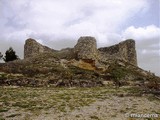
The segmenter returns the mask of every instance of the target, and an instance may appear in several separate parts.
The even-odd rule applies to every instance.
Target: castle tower
[[[30,38],[26,40],[24,47],[24,58],[33,57],[35,55],[40,54],[38,53],[49,52],[53,52],[54,50],[48,47],[42,45],[35,40],[31,38]]]
[[[78,39],[78,43],[77,43],[74,48],[74,52],[76,56],[77,59],[88,60],[96,60],[98,56],[97,48],[96,39],[93,37],[87,36],[83,36],[85,37],[81,37]]]
[[[119,43],[119,52],[122,58],[126,59],[128,62],[132,64],[137,66],[137,58],[135,45],[135,41],[131,39],[129,39],[123,42]]]
[[[106,57],[111,57],[112,59],[116,59],[118,58],[126,61],[136,66],[137,66],[137,58],[135,45],[135,41],[131,39],[127,39],[129,40],[126,40],[122,42],[121,42],[118,44],[108,47],[99,48],[98,50],[104,55],[108,56]]]

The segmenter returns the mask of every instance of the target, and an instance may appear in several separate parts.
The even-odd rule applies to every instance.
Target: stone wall
[[[74,52],[77,59],[89,60],[93,60],[97,59],[98,55],[97,48],[96,39],[94,37],[86,36],[85,37],[81,37],[79,38],[77,43],[74,48]]]
[[[120,59],[130,63],[136,66],[137,66],[137,61],[135,45],[135,41],[130,39],[119,43],[119,44],[114,45],[109,47],[105,47],[97,49],[96,39],[93,37],[88,36],[84,36],[79,38],[77,44],[73,47],[75,48],[70,48],[62,49],[61,51],[57,51],[45,46],[44,46],[37,42],[33,39],[27,39],[24,46],[24,58],[26,58],[31,57],[37,54],[45,52],[56,52],[62,57],[59,57],[65,59],[69,59],[86,60],[84,61],[92,62],[98,60],[105,60],[103,61],[110,59]]]
[[[137,59],[135,45],[135,41],[131,39],[128,39],[128,40],[121,42],[118,44],[108,47],[99,48],[98,50],[99,50],[101,54],[107,56],[105,57],[116,58],[121,59],[130,63],[137,66]]]
[[[56,51],[46,46],[44,46],[37,42],[36,40],[30,38],[26,40],[24,47],[24,58],[32,57],[33,56],[40,53],[47,52],[52,52]]]

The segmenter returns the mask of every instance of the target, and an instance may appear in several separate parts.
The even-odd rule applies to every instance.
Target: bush
[[[0,53],[0,60],[1,60],[3,56],[1,52]]]
[[[18,55],[17,57],[16,53],[12,48],[11,46],[5,53],[5,55],[3,59],[5,62],[13,61],[14,60],[18,59]]]
[[[112,74],[112,76],[115,80],[119,80],[123,79],[126,75],[126,70],[122,68],[117,68],[119,67],[112,69],[111,76]]]

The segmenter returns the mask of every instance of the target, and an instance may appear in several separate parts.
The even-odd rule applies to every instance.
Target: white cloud
[[[147,70],[151,70],[151,71],[160,75],[160,42],[160,28],[153,25],[149,25],[151,26],[141,27],[136,28],[133,26],[129,27],[124,31],[122,35],[123,35],[124,39],[128,39],[132,38],[132,39],[136,40],[137,53],[138,57],[138,62],[140,66],[141,67]]]
[[[151,26],[141,27],[135,28],[134,26],[128,27],[123,33],[124,38],[125,36],[125,40],[127,38],[131,38],[142,41],[147,39],[151,39],[155,40],[153,39],[157,38],[155,39],[160,38],[160,28],[157,27],[153,25],[149,25]]]
[[[160,56],[159,51],[160,53],[160,28],[153,25],[149,25],[151,26],[141,27],[136,28],[133,26],[129,27],[122,33],[123,39],[132,39],[136,40],[138,44],[137,47],[140,50],[142,50],[142,53],[149,53],[145,51],[147,51],[147,50],[151,52],[157,51],[157,52]]]
[[[118,34],[122,29],[128,22],[130,20],[139,14],[144,15],[149,10],[150,6],[149,0],[86,0],[0,0],[0,31],[1,35],[0,38],[1,42],[0,47],[0,51],[4,52],[9,46],[13,46],[19,55],[19,56],[23,56],[23,46],[25,39],[32,37],[38,40],[42,43],[51,47],[55,49],[59,49],[65,47],[73,47],[77,40],[80,36],[89,35],[96,37],[98,46],[106,46],[111,45],[118,42],[122,39],[122,35],[125,38],[131,38],[137,40],[138,50],[138,55],[148,55],[148,50],[155,50],[155,54],[156,56],[159,49],[158,42],[159,34],[159,28],[155,26],[142,27],[136,28],[132,26],[126,29],[122,34]],[[140,63],[142,66],[144,59],[140,58]]]
[[[8,32],[9,30],[12,34],[8,36],[12,37],[13,33],[12,32],[16,31],[15,35],[17,35],[17,32],[23,33],[24,38],[31,33],[28,31],[32,31],[38,34],[46,34],[46,35],[50,34],[51,38],[50,39],[54,40],[54,37],[64,39],[63,35],[71,37],[75,39],[83,35],[89,35],[96,36],[102,42],[108,41],[107,34],[111,32],[112,33],[118,30],[120,25],[124,24],[127,19],[133,16],[138,12],[142,12],[149,7],[147,0],[130,0],[130,2],[127,0],[116,0],[112,1],[108,0],[75,0],[58,0],[60,1],[52,0],[44,0],[46,1],[40,0],[16,0],[12,1],[6,0],[0,0],[5,5],[0,8],[3,12],[2,11],[3,18],[6,18],[7,23],[2,29],[6,29],[6,37],[9,33]],[[53,33],[55,35],[52,37]],[[19,38],[19,36],[16,37]]]

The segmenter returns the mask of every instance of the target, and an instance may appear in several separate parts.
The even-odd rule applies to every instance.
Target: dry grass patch
[[[104,87],[82,88],[54,88],[48,87],[50,88],[44,87],[35,88],[31,87],[0,87],[0,120],[4,118],[8,119],[12,118],[16,118],[20,119],[22,118],[33,119],[34,116],[44,115],[48,116],[54,114],[63,117],[75,111],[78,111],[84,108],[92,106],[97,103],[98,100],[100,103],[104,101],[109,101],[111,102],[107,102],[107,108],[114,108],[113,99],[117,98],[118,99],[126,99],[121,97],[120,98],[119,94],[138,93],[140,92],[135,88],[119,88],[119,89],[111,87]],[[105,108],[101,105],[97,105],[96,109],[94,110],[103,111],[104,109]],[[90,115],[89,119],[101,119],[101,117],[97,116]],[[123,114],[127,111],[131,111],[131,107],[130,109],[123,109],[126,111],[119,110],[121,115]],[[78,115],[75,115],[76,118],[80,118],[83,116],[76,114]],[[125,98],[131,102],[135,102],[131,100],[129,100],[129,98]],[[137,106],[136,102],[134,107],[137,109],[136,106]],[[115,115],[111,116],[114,117],[118,117]]]

